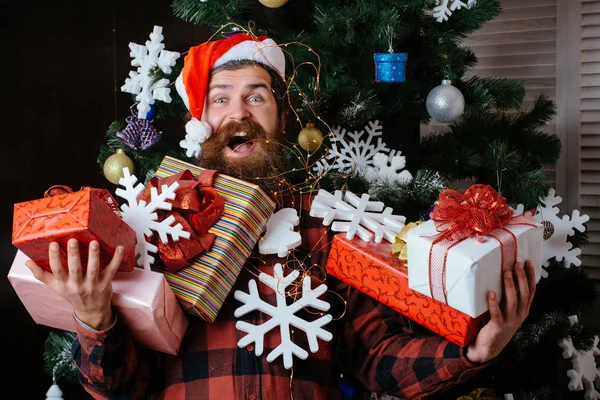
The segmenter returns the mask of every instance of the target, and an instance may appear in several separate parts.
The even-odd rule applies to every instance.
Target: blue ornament
[[[356,393],[356,389],[354,387],[351,382],[344,377],[342,375],[340,382],[340,390],[342,394],[344,400],[349,400],[353,399]]]
[[[156,105],[154,104],[150,104],[150,109],[147,113],[144,119],[149,120],[153,120],[156,115]]]
[[[374,53],[375,71],[375,82],[390,82],[394,83],[399,82],[405,82],[405,74],[407,59],[407,53]]]
[[[434,210],[435,206],[435,204],[431,206],[428,210],[424,218],[424,221],[427,221],[431,219],[430,217],[430,213]]]

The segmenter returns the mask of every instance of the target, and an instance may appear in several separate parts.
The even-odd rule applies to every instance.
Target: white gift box
[[[447,293],[448,305],[453,308],[475,318],[488,311],[487,293],[494,290],[500,301],[502,297],[502,256],[500,243],[495,238],[483,236],[484,240],[479,241],[474,238],[466,239],[450,248],[447,255],[445,273],[445,286]],[[410,288],[432,298],[429,280],[429,257],[432,240],[428,238],[439,233],[436,229],[434,221],[429,220],[408,232],[407,239],[408,261],[408,282]],[[514,234],[517,239],[518,252],[517,261],[523,262],[527,260],[532,262],[535,270],[536,284],[541,276],[543,228],[538,224],[537,226],[519,225],[509,225],[504,227]]]

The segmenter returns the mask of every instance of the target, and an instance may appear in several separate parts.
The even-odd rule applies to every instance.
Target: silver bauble
[[[460,90],[453,86],[450,80],[443,80],[442,84],[432,89],[428,95],[426,101],[426,107],[429,114],[432,119],[438,122],[446,123],[454,121],[462,115],[464,111],[465,103],[464,97]]]

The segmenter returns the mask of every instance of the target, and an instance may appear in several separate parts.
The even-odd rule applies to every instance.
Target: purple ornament
[[[224,36],[229,38],[239,33],[243,33],[240,30],[240,28],[236,26],[234,26],[231,31],[232,32],[225,33]]]
[[[137,113],[132,111],[132,115],[126,119],[128,125],[124,130],[117,132],[116,136],[125,144],[129,147],[136,150],[145,150],[157,143],[161,139],[162,132],[157,131],[153,126],[150,120],[137,118]]]

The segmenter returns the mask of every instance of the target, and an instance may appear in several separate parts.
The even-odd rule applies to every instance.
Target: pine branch
[[[76,336],[73,332],[65,332],[59,333],[52,331],[46,339],[44,349],[44,365],[46,373],[53,378],[54,382],[63,380],[75,384],[79,383],[77,372],[71,353],[71,346]]]
[[[525,88],[524,84],[521,80],[509,78],[491,78],[489,77],[483,78],[475,76],[464,82],[468,92],[463,92],[466,101],[472,97],[474,106],[478,106],[482,101],[485,104],[479,108],[486,110],[493,108],[500,110],[516,110],[520,108],[525,96]]]
[[[187,22],[199,25],[200,24],[211,26],[216,29],[229,22],[243,20],[248,13],[252,3],[244,0],[211,1],[203,2],[195,0],[173,0],[172,5],[173,14]]]
[[[587,229],[587,223],[582,224],[584,225],[585,231],[581,232],[575,229],[573,230],[575,234],[571,236],[567,236],[567,241],[572,244],[574,248],[582,248],[586,246],[590,243],[590,241]]]

